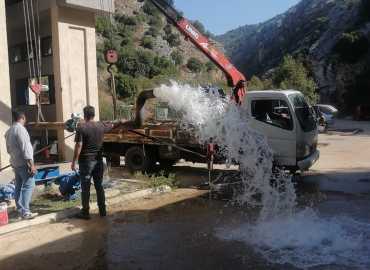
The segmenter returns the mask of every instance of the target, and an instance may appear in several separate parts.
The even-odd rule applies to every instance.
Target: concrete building
[[[30,15],[32,20],[37,13],[39,17],[39,35],[41,42],[41,69],[43,90],[41,96],[42,110],[46,121],[53,121],[63,122],[69,119],[72,112],[81,113],[84,106],[88,104],[92,105],[99,109],[98,98],[95,29],[95,17],[97,13],[102,15],[114,10],[114,0],[0,0],[0,134],[3,137],[5,132],[11,123],[11,109],[17,108],[25,111],[30,121],[36,121],[37,109],[35,105],[30,105],[33,95],[28,89],[28,81],[30,77],[29,58],[33,57],[34,52],[27,50],[27,40],[26,29],[27,16],[24,16],[24,5],[33,3],[35,12]],[[48,131],[49,140],[59,140],[58,151],[62,158],[70,161],[72,154],[73,138],[63,142],[63,137],[69,133],[61,130]],[[1,138],[0,143],[0,162],[2,166],[8,164],[8,156],[6,152],[5,140]],[[45,138],[45,131],[32,133],[33,140]]]

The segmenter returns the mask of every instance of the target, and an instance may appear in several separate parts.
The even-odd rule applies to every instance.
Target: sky
[[[256,24],[267,20],[287,10],[291,7],[299,2],[301,0],[175,0],[175,5],[179,10],[183,11],[186,18],[193,20],[197,19],[205,25],[206,29],[217,35],[247,24]]]

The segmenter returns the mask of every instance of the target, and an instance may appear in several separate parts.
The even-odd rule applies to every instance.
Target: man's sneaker
[[[75,218],[80,219],[86,220],[90,220],[90,218],[91,218],[89,214],[82,212],[80,212],[74,216]]]
[[[22,215],[22,219],[29,220],[33,219],[38,216],[38,213],[35,213],[29,212],[27,213],[26,213]]]

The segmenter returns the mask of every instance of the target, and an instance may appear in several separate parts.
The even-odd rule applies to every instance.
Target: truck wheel
[[[145,172],[149,170],[151,166],[152,162],[150,162],[150,158],[148,155],[148,153],[144,153],[144,151],[142,147],[132,147],[127,150],[127,151],[125,155],[125,163],[128,168],[131,172],[140,171]]]

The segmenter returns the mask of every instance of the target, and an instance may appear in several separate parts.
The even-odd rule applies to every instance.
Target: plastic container
[[[7,204],[5,203],[0,203],[0,226],[7,225],[9,221],[8,216]]]

